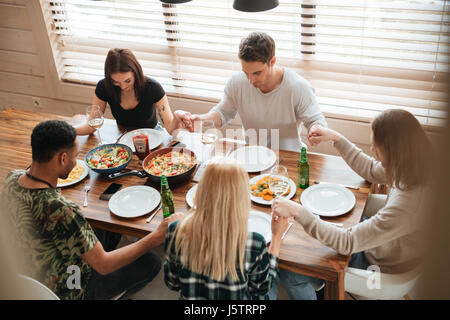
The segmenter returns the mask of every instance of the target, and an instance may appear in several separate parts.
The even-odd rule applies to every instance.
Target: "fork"
[[[161,202],[158,207],[150,217],[146,219],[146,223],[150,223],[150,222],[153,218],[160,210],[162,206],[162,202]]]
[[[87,194],[89,191],[91,187],[90,185],[86,184],[85,183],[84,190],[84,202],[83,206],[86,207],[88,206]]]
[[[127,130],[125,130],[125,131],[121,133],[118,137],[118,138],[112,143],[117,144],[122,137],[129,131]]]
[[[281,238],[283,240],[286,235],[290,229],[293,224],[293,222],[289,222],[288,226],[283,234]]]

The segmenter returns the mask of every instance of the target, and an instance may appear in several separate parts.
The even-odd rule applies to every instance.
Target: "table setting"
[[[202,171],[207,167],[208,158],[202,162],[198,160],[194,152],[186,148],[161,146],[164,139],[163,131],[152,129],[137,129],[133,130],[125,130],[116,140],[115,144],[101,144],[88,152],[85,157],[85,162],[78,160],[79,165],[73,171],[84,171],[78,178],[61,185],[62,187],[73,185],[86,177],[89,169],[106,176],[111,180],[116,180],[131,175],[146,179],[156,184],[160,183],[161,169],[160,162],[170,164],[162,169],[168,178],[169,185],[173,186],[185,182],[193,182],[192,178],[199,166],[203,165]],[[264,146],[254,145],[242,145],[234,144],[234,148],[227,146],[225,156],[235,158],[249,174],[249,189],[251,201],[258,205],[270,207],[277,196],[281,196],[290,199],[294,198],[298,192],[297,182],[289,176],[287,168],[280,164],[282,158],[273,150]],[[355,197],[344,185],[316,181],[308,188],[300,191],[301,195],[299,201],[306,209],[322,218],[335,217],[345,214],[353,208],[356,202]],[[158,190],[148,185],[133,185],[114,193],[107,204],[111,214],[124,219],[148,216],[146,223],[150,222],[160,209],[161,205],[161,197]],[[249,214],[249,232],[257,232],[263,235],[268,244],[271,239],[271,216],[266,212],[252,209]],[[215,150],[212,145],[216,142],[218,136],[209,134],[207,139],[202,138],[206,133],[203,129],[204,125],[210,130],[212,124],[202,124],[202,131],[200,135],[202,145],[209,149],[209,157],[213,157]],[[184,172],[167,170],[174,167],[172,155],[182,153],[190,163]],[[196,182],[186,191],[185,199],[188,208],[195,209],[195,193],[202,174],[197,173]],[[133,156],[137,156],[139,165],[142,165],[142,170],[124,170],[131,161]],[[116,163],[111,158],[110,154],[115,152],[119,157]],[[291,220],[284,235],[283,239],[294,224]],[[326,221],[338,227],[343,227],[342,223]],[[89,189],[85,188],[85,207]],[[199,136],[193,135],[188,140],[198,140]],[[105,155],[107,166],[103,164],[99,165]],[[140,147],[138,139],[145,144]],[[174,141],[180,142],[172,137],[170,144]],[[160,166],[155,168],[155,161]]]
[[[153,131],[149,131],[149,145],[148,156],[153,152],[169,147],[171,143],[177,143],[176,147],[189,150],[195,155],[195,166],[185,179],[176,183],[168,182],[172,192],[175,212],[187,212],[194,204],[195,189],[201,179],[201,168],[206,169],[208,157],[221,154],[230,156],[241,162],[249,175],[249,192],[252,199],[249,217],[249,231],[258,230],[269,243],[271,235],[270,228],[271,199],[267,200],[252,194],[251,186],[264,179],[274,166],[284,166],[287,171],[287,189],[280,194],[307,207],[325,221],[340,224],[345,228],[352,226],[360,221],[371,185],[351,170],[341,158],[322,154],[308,153],[308,159],[310,166],[310,186],[304,190],[298,187],[298,172],[299,152],[283,150],[273,150],[263,146],[248,146],[238,140],[217,137],[214,142],[204,144],[198,135],[191,139],[186,132],[174,138],[165,132],[162,141],[157,138],[152,138]],[[157,180],[153,180],[148,176],[143,178],[133,175],[127,175],[112,179],[108,176],[113,174],[144,170],[145,159],[138,159],[132,144],[135,128],[122,127],[113,120],[105,118],[100,130],[102,142],[100,146],[98,132],[88,136],[79,136],[79,154],[77,161],[77,170],[68,181],[61,181],[60,189],[64,197],[81,207],[84,215],[92,227],[120,233],[126,235],[140,238],[155,230],[162,220],[160,186]],[[279,267],[300,273],[321,278],[327,283],[325,297],[331,299],[343,298],[343,276],[350,257],[340,255],[309,236],[297,222],[293,222],[285,233],[280,253]],[[5,160],[0,170],[0,177],[4,180],[10,171],[28,166],[31,159],[31,149],[29,145],[29,135],[38,122],[52,119],[65,120],[71,124],[72,118],[39,112],[10,109],[0,111],[0,147],[10,152],[11,156]],[[91,160],[92,151],[100,147],[100,149],[109,147],[120,148],[120,161],[111,161],[102,169],[87,165],[86,157]],[[107,201],[98,198],[113,182],[122,185]],[[20,130],[23,134],[11,134],[10,128]],[[354,200],[345,194],[342,188],[354,195]],[[324,196],[330,205],[324,207]],[[87,206],[83,208],[84,200],[87,200]],[[351,189],[341,185],[356,187]],[[337,207],[330,206],[334,201]],[[263,187],[260,192],[268,189]]]

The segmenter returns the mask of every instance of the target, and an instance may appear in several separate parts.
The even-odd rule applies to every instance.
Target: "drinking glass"
[[[286,167],[279,165],[275,165],[270,171],[269,187],[272,192],[274,192],[274,193],[276,197],[284,195],[288,190],[290,185],[289,184],[289,178]]]
[[[206,144],[210,144],[214,143],[217,139],[218,137],[215,126],[213,120],[202,120],[200,124],[201,126],[201,139],[202,143]]]
[[[86,114],[88,123],[89,126],[95,129],[98,133],[99,138],[100,142],[99,145],[103,145],[102,141],[99,128],[103,125],[104,121],[103,111],[102,113],[100,106],[96,105],[91,105],[93,106],[88,106],[86,110]]]

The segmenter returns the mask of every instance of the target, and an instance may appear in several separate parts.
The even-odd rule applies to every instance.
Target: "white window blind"
[[[41,0],[49,31],[49,35],[55,49],[56,63],[61,79],[70,82],[94,84],[103,77],[104,61],[109,48],[118,47],[133,49],[147,75],[153,77],[161,83],[168,94],[186,96],[215,101],[222,97],[224,85],[232,73],[241,70],[237,55],[240,40],[253,31],[264,31],[271,35],[276,43],[277,64],[295,70],[313,84],[322,109],[326,114],[339,117],[367,120],[386,108],[404,108],[414,113],[424,125],[439,125],[446,117],[449,56],[450,15],[447,1],[418,0],[414,1],[370,0],[280,0],[280,5],[273,10],[257,13],[244,13],[232,9],[232,0],[197,0],[177,5],[164,4],[157,0],[113,0],[105,1],[69,0]]]

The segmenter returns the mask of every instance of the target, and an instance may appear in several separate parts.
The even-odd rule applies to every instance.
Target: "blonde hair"
[[[249,181],[248,174],[235,160],[228,158],[215,158],[208,165],[197,188],[194,200],[194,206],[179,223],[168,247],[170,251],[174,237],[175,239],[175,251],[182,265],[192,271],[206,276],[217,281],[222,281],[229,275],[233,281],[239,279],[238,266],[242,276],[244,271],[245,248],[248,234],[248,215],[250,208]]]

